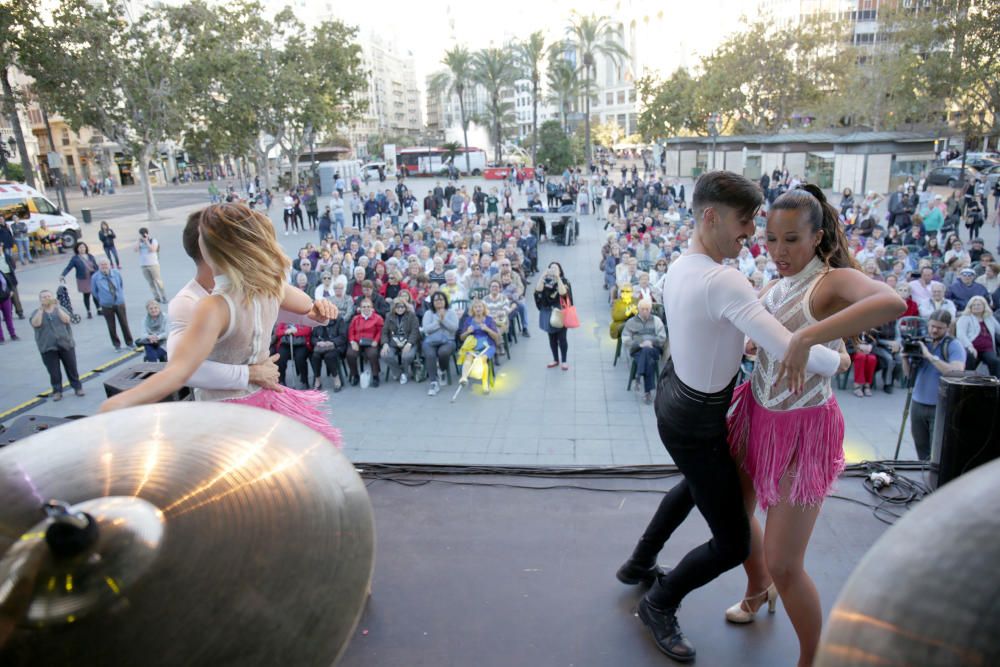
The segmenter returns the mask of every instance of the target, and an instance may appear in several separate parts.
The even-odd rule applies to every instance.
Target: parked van
[[[44,221],[49,229],[59,236],[64,249],[72,249],[81,236],[81,231],[76,217],[62,211],[38,190],[22,183],[0,180],[0,214],[6,217],[8,213],[14,213],[26,207],[30,213],[28,224],[29,235],[40,228],[40,223]]]

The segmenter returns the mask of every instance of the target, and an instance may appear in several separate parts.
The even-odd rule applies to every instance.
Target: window
[[[617,123],[623,132],[627,132],[626,118],[626,114],[617,114]]]
[[[631,102],[635,102],[636,100],[636,90],[633,88],[628,91],[628,101]]]
[[[617,103],[620,104],[624,104],[625,102],[625,91],[618,91],[617,96]]]
[[[69,146],[71,142],[70,141],[70,137],[69,130],[63,127],[61,134],[61,141],[63,146]]]
[[[607,92],[606,95],[606,104],[610,106],[614,104],[614,93],[612,92]]]
[[[53,215],[58,214],[59,211],[46,199],[42,197],[33,197],[32,200],[35,207],[39,214]]]

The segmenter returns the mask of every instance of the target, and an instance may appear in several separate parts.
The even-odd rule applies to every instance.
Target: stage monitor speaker
[[[164,368],[167,363],[153,362],[141,362],[129,366],[123,370],[110,377],[104,384],[106,395],[109,398],[134,387]],[[190,393],[190,389],[186,387],[159,402],[174,402],[186,400]]]
[[[1000,380],[994,377],[975,376],[941,377],[932,442],[930,481],[932,487],[937,488],[978,466],[1000,457]]]
[[[38,415],[24,415],[16,420],[8,427],[0,431],[0,447],[4,447],[22,439],[71,421],[73,419]]]

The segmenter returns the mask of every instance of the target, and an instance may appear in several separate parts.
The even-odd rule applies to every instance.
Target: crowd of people
[[[285,233],[316,232],[316,242],[306,242],[293,260],[289,281],[313,297],[326,299],[338,306],[340,316],[323,327],[287,326],[279,320],[271,341],[280,357],[279,372],[285,382],[288,362],[292,361],[299,386],[322,388],[326,377],[335,393],[346,385],[378,387],[384,376],[405,385],[410,379],[429,379],[428,395],[437,395],[454,366],[464,375],[460,362],[468,353],[487,358],[490,366],[499,366],[519,336],[529,337],[528,298],[546,313],[560,306],[560,297],[572,300],[568,281],[558,265],[545,269],[534,286],[531,279],[538,270],[538,243],[544,230],[515,210],[508,184],[503,188],[468,188],[457,182],[435,183],[420,202],[400,178],[395,187],[364,193],[337,175],[333,192],[311,229],[294,224],[300,193],[292,190],[285,195]],[[540,328],[549,334],[555,364],[568,369],[566,330],[539,319]]]

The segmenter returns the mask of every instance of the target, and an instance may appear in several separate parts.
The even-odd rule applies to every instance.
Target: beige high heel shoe
[[[726,620],[733,623],[744,624],[752,622],[755,618],[756,614],[766,601],[769,613],[775,613],[778,595],[775,585],[772,583],[765,591],[749,597],[745,598],[735,605],[727,609],[725,613]],[[759,599],[760,603],[755,609],[750,606]]]

